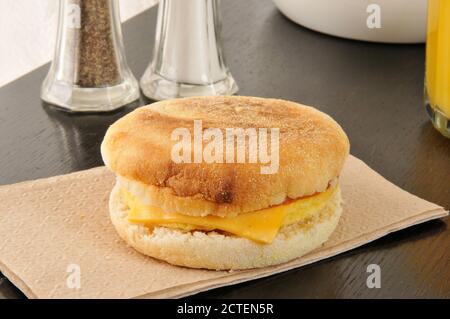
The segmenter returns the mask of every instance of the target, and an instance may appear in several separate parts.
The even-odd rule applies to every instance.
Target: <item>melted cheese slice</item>
[[[327,191],[311,196],[298,199],[288,203],[252,212],[244,213],[232,218],[213,216],[198,217],[163,211],[157,207],[142,204],[134,195],[122,188],[122,194],[124,201],[129,208],[128,221],[132,223],[140,223],[150,227],[157,226],[187,230],[201,230],[205,231],[220,230],[261,243],[267,244],[272,242],[281,227],[299,222],[310,217],[321,210],[325,206],[336,190],[338,188],[329,188]]]

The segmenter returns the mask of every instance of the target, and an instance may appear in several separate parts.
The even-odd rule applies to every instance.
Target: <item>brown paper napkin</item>
[[[230,272],[187,269],[170,265],[139,254],[125,244],[116,234],[109,220],[107,204],[109,193],[114,182],[114,176],[103,167],[66,175],[0,187],[0,270],[30,298],[83,298],[178,297],[194,294],[205,290],[259,278],[291,269],[323,259],[362,245],[394,231],[419,223],[448,215],[443,208],[412,195],[391,184],[355,157],[349,157],[341,177],[342,192],[345,202],[343,215],[336,231],[325,245],[303,257],[281,265],[260,269]],[[79,269],[80,288],[75,279]]]

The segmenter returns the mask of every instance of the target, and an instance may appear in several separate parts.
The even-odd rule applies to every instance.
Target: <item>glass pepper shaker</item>
[[[118,4],[117,0],[60,0],[58,32],[55,54],[48,74],[43,83],[41,90],[41,98],[48,103],[76,112],[100,112],[113,110],[137,100],[139,96],[139,85],[126,63],[123,45]]]
[[[218,0],[160,0],[157,23],[153,58],[140,81],[140,85],[143,92],[150,99],[159,100],[182,97],[206,95],[230,95],[236,93],[238,88],[225,62],[220,35],[221,26]]]

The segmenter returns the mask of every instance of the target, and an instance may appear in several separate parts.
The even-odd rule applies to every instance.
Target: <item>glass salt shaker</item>
[[[49,71],[41,89],[41,98],[47,102],[73,112],[101,112],[113,110],[137,100],[139,96],[139,85],[126,63],[123,45],[118,4],[117,0],[60,0],[58,32],[55,54]]]
[[[140,85],[143,92],[148,98],[155,100],[161,100],[173,98],[206,95],[230,95],[236,93],[238,88],[224,60],[220,35],[221,26],[219,12],[219,0],[160,0],[157,23],[153,58],[140,81]]]

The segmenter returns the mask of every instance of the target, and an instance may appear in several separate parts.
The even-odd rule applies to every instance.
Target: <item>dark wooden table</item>
[[[243,95],[283,98],[315,106],[334,117],[343,127],[349,136],[354,154],[395,184],[414,194],[450,209],[450,142],[435,131],[428,121],[423,104],[424,45],[395,45],[375,44],[345,40],[316,33],[294,24],[281,15],[269,0],[227,0],[222,2],[224,43],[228,63]],[[309,266],[267,278],[202,293],[199,297],[311,298],[450,297],[450,218],[416,226],[393,234],[357,249]],[[48,69],[46,65],[0,89],[0,185],[72,172],[102,165],[99,146],[107,126],[134,107],[129,107],[116,113],[104,115],[76,115],[64,113],[42,104],[39,98],[39,88]],[[123,24],[128,61],[136,76],[141,75],[151,57],[156,11],[152,9]],[[380,264],[382,273],[380,289],[368,289],[366,285],[366,266],[372,263]],[[21,298],[25,296],[1,275],[0,284],[0,298]]]

